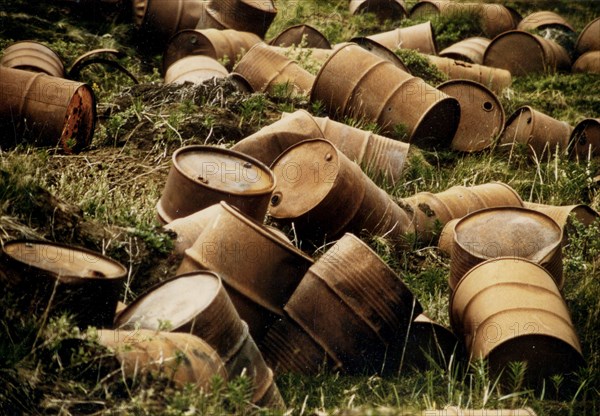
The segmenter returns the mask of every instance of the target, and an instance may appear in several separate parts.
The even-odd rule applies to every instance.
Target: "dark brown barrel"
[[[112,327],[114,317],[119,296],[127,275],[127,269],[119,263],[98,253],[78,247],[49,242],[28,240],[15,240],[3,244],[0,260],[0,277],[5,286],[22,298],[24,307],[32,313],[42,313],[48,308],[53,315],[64,313],[74,314],[74,323],[83,328],[89,325],[107,328]]]
[[[493,375],[498,376],[513,361],[527,362],[526,382],[540,382],[556,373],[568,377],[584,364],[579,341],[571,320],[568,309],[551,275],[544,269],[531,261],[511,257],[489,260],[471,269],[456,287],[450,301],[450,314],[452,325],[456,332],[463,335],[472,360],[487,358]]]
[[[552,275],[558,287],[563,287],[562,253],[561,244],[563,235],[561,227],[551,218],[545,214],[525,208],[510,207],[486,208],[463,217],[456,225],[454,233],[454,243],[452,247],[449,283],[451,288],[455,289],[459,282],[468,271],[476,265],[488,259],[503,257],[524,258],[541,265]]]
[[[569,146],[569,153],[572,157],[585,160],[600,155],[600,118],[595,119],[585,119],[576,125],[571,135]]]
[[[600,50],[597,51],[593,51],[587,52],[580,56],[574,63],[572,67],[572,73],[591,73],[600,74]]]
[[[538,160],[548,153],[553,154],[558,150],[561,152],[566,152],[573,127],[567,123],[555,119],[529,106],[525,106],[517,109],[509,118],[507,122],[503,133],[500,139],[500,144],[511,147],[515,144],[527,145]]]
[[[173,154],[173,165],[170,171],[161,197],[156,206],[160,221],[166,223],[190,215],[202,209],[218,203],[223,200],[235,206],[248,215],[262,222],[272,193],[275,186],[275,179],[270,169],[259,161],[241,153],[213,146],[192,145],[178,149]]]
[[[269,41],[270,45],[283,47],[296,46],[300,46],[308,48],[331,49],[331,45],[325,36],[315,28],[309,25],[303,24],[291,26],[281,32],[275,37]]]
[[[484,65],[508,70],[515,76],[521,76],[533,73],[550,72],[569,70],[571,66],[571,60],[567,51],[557,43],[534,34],[518,30],[514,30],[503,33],[492,40],[484,55]]]
[[[452,59],[481,65],[483,62],[483,58],[485,50],[491,41],[491,39],[480,37],[471,37],[458,42],[446,48],[439,53],[439,56]],[[423,52],[434,55],[433,53],[427,52]]]
[[[349,10],[350,14],[374,13],[380,21],[383,21],[389,19],[397,20],[402,18],[407,15],[406,5],[403,0],[349,0]]]
[[[600,50],[600,16],[587,24],[580,34],[577,41],[576,45],[576,49],[579,54],[583,54],[589,51],[595,51]]]
[[[452,148],[459,151],[472,152],[480,151],[490,147],[504,128],[505,116],[501,102],[495,94],[483,85],[471,80],[450,80],[438,86],[439,90],[457,99],[461,107],[461,117],[457,131],[452,141]]]
[[[311,102],[321,101],[331,114],[340,117],[350,117],[375,121],[381,127],[383,132],[389,132],[402,125],[407,129],[409,141],[436,146],[448,146],[457,129],[460,116],[460,107],[457,101],[424,82],[422,79],[413,77],[390,62],[378,57],[355,44],[349,44],[338,48],[322,67],[317,76],[311,94]],[[341,78],[347,80],[342,84],[338,83]]]
[[[516,28],[519,30],[528,31],[541,30],[545,28],[558,28],[570,32],[574,32],[573,28],[565,18],[554,12],[550,11],[538,11],[525,16]]]
[[[180,255],[184,255],[185,250],[191,247],[204,229],[213,219],[215,215],[219,213],[221,208],[219,204],[216,204],[196,212],[186,217],[179,218],[165,225],[164,229],[174,232],[176,234],[176,238],[174,241],[174,252]]]
[[[273,51],[269,46],[263,43],[258,43],[251,48],[235,66],[234,71],[242,75],[252,86],[255,91],[274,93],[278,86],[287,89],[288,93],[304,94],[308,94],[312,87],[315,77],[296,63],[285,56]]]
[[[192,334],[163,332],[143,329],[131,330],[98,330],[98,342],[114,351],[117,358],[121,364],[123,374],[129,378],[148,377],[161,378],[171,380],[180,387],[191,384],[204,389],[210,390],[213,377],[218,376],[223,380],[227,380],[227,372],[217,352],[200,338]]]
[[[248,32],[242,32],[234,30],[219,30],[210,28],[201,30],[194,29],[182,30],[177,33],[171,38],[163,55],[163,71],[178,60],[184,57],[192,55],[201,55],[209,57],[223,63],[227,70],[231,71],[235,64],[244,53],[261,40],[256,34]]]
[[[277,10],[272,0],[263,0],[259,1],[253,0],[221,0],[209,2],[208,9],[208,13],[225,28],[254,33],[263,38],[277,14]]]
[[[41,73],[36,73],[15,69],[0,66],[0,124],[10,126],[8,131],[15,131],[14,143],[1,143],[2,147],[20,144],[26,131],[26,141],[43,146],[57,146],[67,153],[81,150],[91,143],[94,131],[96,115],[96,101],[92,90],[88,85],[51,76]]]
[[[133,16],[135,25],[142,30],[159,34],[165,41],[175,34],[179,31],[187,29],[193,29],[197,27],[198,23],[202,20],[205,26],[219,28],[219,23],[207,15],[207,8],[208,2],[203,0],[132,0]]]
[[[0,66],[36,72],[42,72],[48,75],[61,78],[65,78],[65,69],[61,58],[51,49],[40,43],[32,41],[20,41],[12,44],[3,50],[4,54],[0,60]]]
[[[367,36],[367,38],[377,42],[393,51],[400,49],[412,49],[426,54],[437,55],[437,45],[432,25],[430,21],[427,22],[402,28]]]
[[[216,60],[206,56],[187,56],[176,61],[166,69],[164,83],[167,84],[182,84],[186,82],[190,82],[196,84],[200,84],[212,78],[225,78],[228,74],[227,69]]]

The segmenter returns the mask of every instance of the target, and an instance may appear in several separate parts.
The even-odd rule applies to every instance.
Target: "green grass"
[[[56,5],[0,0],[0,48],[21,39],[37,39],[56,49],[69,67],[76,56],[92,48],[114,47],[128,53],[120,62],[135,74],[144,85],[134,88],[126,77],[97,65],[84,70],[83,78],[93,86],[99,100],[99,121],[92,147],[78,155],[64,156],[51,149],[40,149],[22,145],[0,151],[0,241],[27,236],[65,241],[105,252],[131,268],[129,283],[120,294],[129,301],[155,282],[170,276],[178,262],[169,255],[173,244],[156,219],[155,206],[164,185],[172,151],[185,144],[207,144],[228,146],[279,118],[281,112],[305,108],[317,115],[326,115],[320,103],[309,103],[306,97],[292,97],[283,86],[270,97],[263,94],[243,95],[225,81],[210,87],[159,87],[160,52],[141,48],[134,28],[115,18],[87,20]],[[450,405],[502,408],[530,406],[541,415],[597,415],[600,410],[600,337],[597,324],[600,317],[600,223],[590,228],[576,226],[564,251],[565,286],[563,292],[577,330],[587,363],[573,392],[560,378],[549,380],[541,392],[523,384],[525,369],[516,365],[507,369],[504,383],[489,374],[484,363],[453,362],[418,373],[405,366],[399,374],[382,376],[321,373],[315,376],[283,375],[276,380],[291,414],[383,414],[403,414]],[[248,405],[248,379],[214,380],[211,393],[191,388],[177,389],[165,380],[138,382],[124,379],[110,364],[112,355],[72,325],[68,316],[48,318],[22,313],[10,295],[0,299],[3,315],[0,324],[0,414],[163,414],[168,415],[283,414]],[[496,146],[473,156],[445,151],[414,151],[402,182],[394,185],[377,182],[396,199],[422,192],[440,192],[456,185],[470,186],[498,180],[509,184],[527,201],[558,205],[587,204],[600,210],[599,183],[593,179],[600,174],[600,160],[574,162],[557,153],[540,160],[532,161],[526,148],[516,148],[511,152]],[[528,105],[571,124],[600,115],[600,77],[591,75],[542,74],[516,79],[501,97],[507,117],[520,106]],[[364,238],[405,281],[431,317],[448,326],[448,287],[449,258],[431,246],[398,253],[382,238]],[[371,15],[349,17],[345,1],[310,0],[306,1],[278,0],[279,15],[268,32],[268,39],[292,24],[306,22],[320,29],[333,44],[358,36],[417,23],[406,20],[379,25]],[[510,2],[525,15],[532,10],[550,9],[564,14],[579,31],[597,12],[589,2],[558,1]],[[434,24],[440,47],[478,32],[472,20],[438,20]],[[409,52],[401,52],[404,62],[430,82],[436,84],[440,75]],[[379,127],[364,120],[345,120],[349,124],[376,131]],[[295,59],[315,73],[315,63],[301,52]],[[72,338],[84,339],[74,349]],[[402,137],[402,126],[397,126],[396,137]]]

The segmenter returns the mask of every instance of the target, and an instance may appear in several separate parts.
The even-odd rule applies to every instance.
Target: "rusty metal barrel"
[[[544,268],[528,260],[511,257],[489,260],[476,266],[468,272],[456,287],[450,301],[450,319],[455,332],[462,335],[472,360],[487,358],[494,378],[501,373],[511,361],[527,362],[526,382],[538,382],[555,374],[566,376],[575,372],[584,362],[579,341],[567,307],[553,278]]]
[[[312,26],[304,24],[300,24],[291,26],[285,29],[268,42],[270,45],[282,47],[299,46],[307,48],[331,49],[331,45],[327,38],[317,29]]]
[[[244,53],[261,40],[256,34],[248,32],[243,32],[235,30],[219,30],[210,28],[201,30],[195,29],[191,29],[179,31],[170,39],[163,55],[163,71],[180,59],[192,55],[201,55],[213,58],[221,63],[226,67],[228,71],[232,70],[235,64]]]
[[[311,258],[307,256],[269,229],[258,223],[222,201],[219,211],[201,233],[191,248],[185,251],[186,256],[177,273],[186,272],[195,269],[208,269],[219,273],[226,285],[276,315],[283,315],[283,307],[295,289],[303,275],[313,263]],[[240,312],[242,319],[246,317]],[[249,319],[250,324],[254,321]]]
[[[210,1],[207,10],[209,15],[218,22],[225,28],[254,33],[263,38],[277,14],[277,10],[272,0],[220,0],[218,1]]]
[[[529,106],[525,106],[517,109],[509,118],[507,122],[503,133],[500,139],[500,144],[511,147],[517,144],[528,146],[535,157],[540,159],[547,153],[553,154],[558,150],[562,152],[566,152],[573,127],[567,123],[555,119]]]
[[[501,257],[525,258],[542,266],[550,273],[559,288],[563,287],[562,242],[563,236],[562,229],[552,218],[541,212],[519,207],[499,207],[485,209],[469,214],[457,222],[454,229],[454,243],[452,247],[450,275],[448,281],[451,288],[455,290],[459,282],[468,271],[476,265],[486,260]]]
[[[600,155],[600,118],[594,119],[585,119],[576,125],[572,132],[569,144],[569,153],[574,157],[586,160],[587,159]]]
[[[513,75],[518,76],[542,72],[568,71],[571,67],[571,60],[567,50],[556,42],[531,33],[519,30],[512,30],[504,33],[494,38],[486,50],[484,56],[484,65],[509,70]]]
[[[574,32],[573,28],[565,18],[555,12],[549,11],[537,11],[524,17],[517,27],[518,30],[527,31],[541,30],[547,28],[558,28],[565,31]]]
[[[452,248],[454,244],[454,237],[455,227],[458,222],[461,218],[457,218],[452,220],[445,224],[439,236],[438,244],[437,245],[439,249],[447,255],[450,256],[452,252]]]
[[[159,219],[164,223],[169,223],[175,219],[185,217],[224,200],[235,206],[248,215],[262,222],[272,193],[275,186],[275,179],[270,169],[257,160],[241,153],[213,146],[192,145],[181,148],[174,152],[172,158],[173,164],[169,172],[163,192],[156,206]]]
[[[590,51],[596,51],[600,50],[600,16],[587,24],[578,37],[576,45],[576,49],[579,54],[583,54]]]
[[[437,45],[432,25],[430,21],[423,23],[407,27],[400,28],[390,31],[367,36],[367,38],[377,42],[393,51],[397,49],[412,49],[426,54],[437,55]]]
[[[333,357],[341,362],[345,369],[352,373],[366,368],[380,372],[384,360],[387,347],[403,337],[406,333],[410,322],[423,311],[421,306],[399,277],[364,243],[352,234],[346,234],[321,257],[307,272],[285,307],[286,312],[296,322]]]
[[[263,43],[258,43],[249,50],[235,66],[234,71],[240,74],[247,79],[255,91],[273,93],[277,92],[278,87],[284,88],[288,93],[301,94],[308,94],[312,88],[315,77],[301,67],[294,61],[274,51],[267,45]]]
[[[36,72],[42,72],[54,77],[65,78],[65,69],[61,58],[53,50],[38,42],[30,41],[20,41],[12,44],[4,49],[2,58],[0,58],[0,66],[17,69]]]
[[[570,232],[572,232],[574,228],[573,219],[584,226],[589,227],[600,218],[599,213],[587,205],[582,204],[563,206],[556,206],[526,202],[524,204],[525,208],[541,212],[547,215],[555,221],[563,230],[563,246],[568,243],[568,239]]]
[[[460,107],[457,100],[446,95],[423,81],[398,68],[392,63],[374,55],[355,44],[347,44],[334,52],[320,70],[315,80],[311,94],[311,102],[321,101],[331,116],[342,117],[350,117],[374,121],[381,127],[384,134],[402,126],[406,129],[411,142],[437,146],[448,146],[456,131],[460,117]],[[339,79],[346,79],[341,85]]]
[[[523,207],[523,202],[517,192],[508,185],[498,182],[484,184],[470,187],[458,186],[451,187],[445,191],[435,194],[427,192],[421,192],[411,197],[402,199],[399,203],[410,215],[418,237],[422,241],[427,242],[432,241],[441,227],[456,218],[461,218],[470,213],[485,208],[505,206]]]
[[[277,181],[277,186],[270,203],[269,214],[277,220],[284,222],[294,222],[297,235],[301,238],[317,241],[339,237],[346,232],[360,232],[365,231],[373,235],[384,236],[397,246],[407,246],[406,235],[413,232],[410,218],[391,198],[386,192],[379,188],[361,171],[359,166],[344,155],[330,142],[323,139],[315,139],[301,142],[285,151],[272,165]]]
[[[225,78],[228,74],[227,69],[216,60],[207,56],[186,56],[174,62],[166,69],[164,81],[165,84],[182,84],[188,82],[196,84],[200,84],[210,79],[217,78]]]
[[[23,306],[29,313],[40,314],[47,310],[53,315],[67,313],[73,316],[73,322],[83,328],[89,325],[107,328],[111,328],[119,296],[127,275],[127,269],[119,263],[101,254],[83,248],[36,240],[14,240],[5,243],[0,254],[0,279],[6,287],[22,298]]]
[[[491,147],[504,128],[505,116],[501,102],[495,94],[483,85],[477,82],[468,80],[451,80],[437,86],[439,90],[457,99],[461,107],[461,116],[458,128],[451,145],[452,149],[467,152],[475,152]]]
[[[421,0],[413,6],[410,12],[410,19],[426,17],[432,18],[436,16],[453,16],[463,14],[470,14],[479,19],[480,25],[482,30],[486,36],[492,38],[502,33],[517,27],[519,15],[512,10],[500,4],[492,4],[469,2],[460,2],[437,0]]]
[[[487,46],[491,43],[491,39],[480,37],[472,37],[460,41],[451,45],[440,52],[438,56],[480,65],[483,64],[483,57]],[[434,55],[434,53],[428,52],[424,52]]]
[[[580,56],[574,63],[572,67],[572,73],[591,73],[600,74],[600,50],[587,52]]]
[[[163,229],[176,233],[176,237],[174,240],[174,252],[179,255],[184,255],[185,251],[192,246],[205,227],[212,221],[214,217],[221,209],[219,204],[216,204],[198,211],[185,217],[178,218],[164,225]]]
[[[14,143],[0,143],[2,147],[16,145],[24,141],[41,146],[57,146],[67,153],[80,151],[91,143],[94,132],[96,113],[96,103],[93,91],[87,84],[50,76],[43,73],[37,73],[4,67],[0,66],[0,126],[7,125],[10,131],[14,132]]]
[[[511,85],[512,81],[512,74],[508,70],[484,65],[474,64],[443,57],[428,55],[426,58],[450,79],[468,79],[480,83],[499,95],[503,90]]]
[[[173,382],[180,387],[190,383],[199,388],[210,390],[213,378],[218,375],[222,380],[227,380],[227,372],[217,352],[202,339],[192,334],[180,333],[160,332],[145,329],[119,330],[98,330],[98,342],[113,351],[121,365],[122,371],[126,377],[135,379],[142,377],[164,378]]]
[[[348,5],[350,14],[355,15],[365,13],[374,13],[381,22],[387,19],[397,20],[401,19],[407,15],[406,5],[403,0],[350,0]]]

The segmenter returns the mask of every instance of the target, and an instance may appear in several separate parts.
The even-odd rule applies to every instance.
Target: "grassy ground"
[[[243,95],[225,81],[198,87],[160,87],[160,51],[147,44],[123,18],[93,18],[56,4],[0,0],[0,49],[17,40],[36,39],[55,49],[69,65],[77,55],[96,47],[117,47],[129,55],[120,61],[140,78],[142,84],[134,87],[126,77],[102,67],[89,67],[82,76],[93,86],[99,101],[99,121],[92,146],[79,155],[66,156],[53,149],[39,149],[24,145],[0,151],[0,241],[21,237],[43,238],[77,244],[106,253],[129,267],[131,271],[122,299],[128,302],[154,283],[171,275],[179,260],[171,255],[172,242],[156,223],[154,207],[164,184],[172,151],[183,145],[198,143],[230,145],[280,117],[280,112],[304,109],[323,114],[321,109],[302,97]],[[542,390],[535,391],[522,384],[522,368],[510,368],[511,382],[501,387],[488,373],[483,363],[451,365],[418,373],[407,370],[393,376],[348,376],[322,373],[315,377],[284,375],[276,380],[292,414],[394,414],[449,405],[499,407],[530,406],[541,415],[596,415],[600,413],[600,271],[600,226],[574,230],[564,256],[566,285],[563,291],[581,341],[587,366],[581,373],[574,389],[568,389],[564,380],[552,378]],[[82,335],[65,318],[46,320],[41,316],[22,315],[8,294],[2,300],[3,315],[0,327],[0,404],[1,414],[89,414],[114,413],[143,414],[267,414],[271,412],[246,406],[249,386],[242,378],[226,385],[216,380],[212,393],[174,389],[163,380],[131,382],[116,374],[107,353],[90,340],[73,352],[66,340]],[[496,147],[473,156],[447,152],[423,152],[428,163],[413,162],[400,186],[380,185],[397,198],[423,191],[440,192],[454,185],[474,185],[496,180],[510,184],[526,201],[563,205],[584,203],[600,210],[599,160],[573,162],[558,154],[533,163],[523,148],[509,154]],[[600,77],[588,75],[556,74],[518,78],[501,98],[507,116],[521,105],[530,105],[572,125],[584,118],[600,116]],[[430,246],[395,256],[383,240],[367,240],[404,279],[431,317],[447,325],[449,258]],[[268,33],[267,39],[291,24],[307,22],[323,31],[332,44],[398,26],[398,22],[379,23],[371,16],[348,17],[345,0],[277,0],[279,14]],[[524,15],[533,10],[553,9],[563,14],[578,31],[600,12],[593,2],[547,1],[509,3]],[[442,19],[434,22],[440,43],[445,44],[477,33],[478,28],[469,18],[458,24]],[[405,20],[400,25],[416,23]]]

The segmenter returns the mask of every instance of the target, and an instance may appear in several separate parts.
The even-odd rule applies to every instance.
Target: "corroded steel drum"
[[[541,30],[547,28],[558,28],[565,31],[574,32],[574,30],[567,20],[557,13],[550,11],[539,11],[530,14],[524,17],[517,27],[518,30],[528,31]]]
[[[600,16],[587,24],[580,34],[577,41],[576,45],[576,49],[579,54],[583,54],[589,51],[595,51],[600,50]]]
[[[469,214],[457,222],[454,229],[454,238],[451,255],[451,267],[449,279],[449,286],[454,290],[459,282],[468,271],[476,265],[486,260],[501,257],[525,258],[543,266],[551,275],[560,289],[563,285],[562,244],[563,233],[562,229],[552,218],[541,212],[519,207],[499,207],[485,209]]]
[[[255,33],[263,39],[267,31],[277,14],[277,10],[272,0],[219,0],[217,1],[210,1],[207,8],[208,14],[225,28]]]
[[[539,382],[555,374],[565,377],[577,371],[584,362],[579,341],[566,304],[551,275],[543,268],[529,260],[511,257],[488,260],[471,269],[456,287],[450,301],[450,319],[455,332],[462,335],[472,360],[487,358],[493,375],[498,376],[513,361],[527,362],[526,382]]]
[[[270,45],[283,47],[298,46],[302,45],[302,47],[308,48],[331,49],[331,44],[321,32],[312,26],[304,24],[291,26],[279,33],[279,34],[269,41]]]
[[[163,227],[166,230],[174,232],[176,235],[174,242],[174,252],[180,255],[184,255],[185,250],[191,247],[204,229],[213,219],[215,215],[219,213],[221,209],[219,203],[198,211],[185,217],[179,218],[174,220]]]
[[[397,49],[412,49],[426,54],[437,55],[437,45],[432,25],[430,21],[423,23],[407,27],[400,28],[390,31],[367,36],[367,38],[377,42],[393,51]]]
[[[504,128],[505,116],[501,102],[495,94],[483,85],[471,80],[451,80],[437,86],[439,90],[457,99],[461,106],[461,116],[459,125],[451,145],[454,150],[469,152],[480,151],[490,147]]]
[[[451,45],[440,52],[439,56],[452,59],[481,65],[483,62],[483,58],[485,50],[491,41],[491,39],[480,37],[471,37],[458,42]],[[433,54],[433,53],[426,52],[426,53]]]
[[[574,63],[572,67],[572,73],[591,73],[600,74],[600,50],[596,51],[590,51],[585,53],[578,58]]]
[[[569,153],[574,157],[582,159],[588,159],[600,155],[600,118],[595,119],[585,119],[576,125],[571,135],[569,146]]]
[[[207,56],[186,56],[176,61],[166,69],[164,83],[167,84],[182,84],[186,82],[190,82],[196,84],[200,84],[212,78],[225,78],[228,74],[227,69],[216,60]]]
[[[571,67],[571,59],[566,49],[556,42],[528,32],[517,30],[513,30],[502,34],[493,39],[484,54],[484,65],[508,70],[515,76],[520,76],[542,72],[568,71]]]
[[[349,0],[349,12],[354,15],[364,13],[374,13],[380,21],[391,19],[395,20],[400,19],[407,15],[406,5],[403,0]]]
[[[256,34],[248,32],[242,32],[234,30],[219,30],[210,28],[201,30],[195,29],[189,29],[180,31],[171,38],[163,55],[163,70],[165,70],[175,62],[184,57],[191,55],[201,55],[213,58],[221,63],[230,71],[241,56],[253,46],[262,40]]]
[[[173,162],[162,195],[156,206],[160,221],[166,223],[190,215],[202,209],[218,203],[223,200],[235,206],[248,215],[262,222],[272,193],[275,186],[275,179],[270,169],[259,161],[241,153],[213,146],[194,145],[181,148],[175,151],[172,158]]]
[[[0,58],[0,66],[37,72],[42,72],[54,77],[65,78],[65,69],[61,58],[51,49],[40,43],[32,41],[20,41],[12,44],[4,49],[2,58]]]
[[[566,152],[573,127],[567,123],[555,119],[529,106],[524,106],[516,110],[508,119],[503,133],[500,139],[500,144],[511,147],[517,144],[528,146],[537,159],[541,159],[543,155],[548,153],[553,154],[558,150],[561,152]]]
[[[0,126],[14,132],[14,143],[0,143],[1,147],[15,146],[23,141],[42,146],[57,146],[67,153],[80,151],[91,143],[94,132],[96,113],[96,100],[91,87],[86,84],[38,73],[9,68],[0,66]]]
[[[322,67],[315,80],[311,94],[311,102],[321,101],[332,115],[339,117],[350,117],[374,121],[381,127],[383,132],[389,132],[401,125],[407,130],[409,141],[436,146],[448,146],[456,131],[460,116],[460,107],[457,100],[448,96],[417,78],[398,68],[390,62],[378,57],[355,44],[347,44],[336,50]],[[346,79],[345,83],[340,83],[339,79]]]
[[[72,314],[74,322],[82,328],[90,325],[107,328],[112,326],[120,293],[127,275],[127,269],[119,263],[98,253],[83,248],[42,241],[28,240],[13,240],[5,243],[0,254],[0,279],[5,286],[22,298],[24,307],[31,313],[42,313],[47,309],[53,315],[64,313]]]

